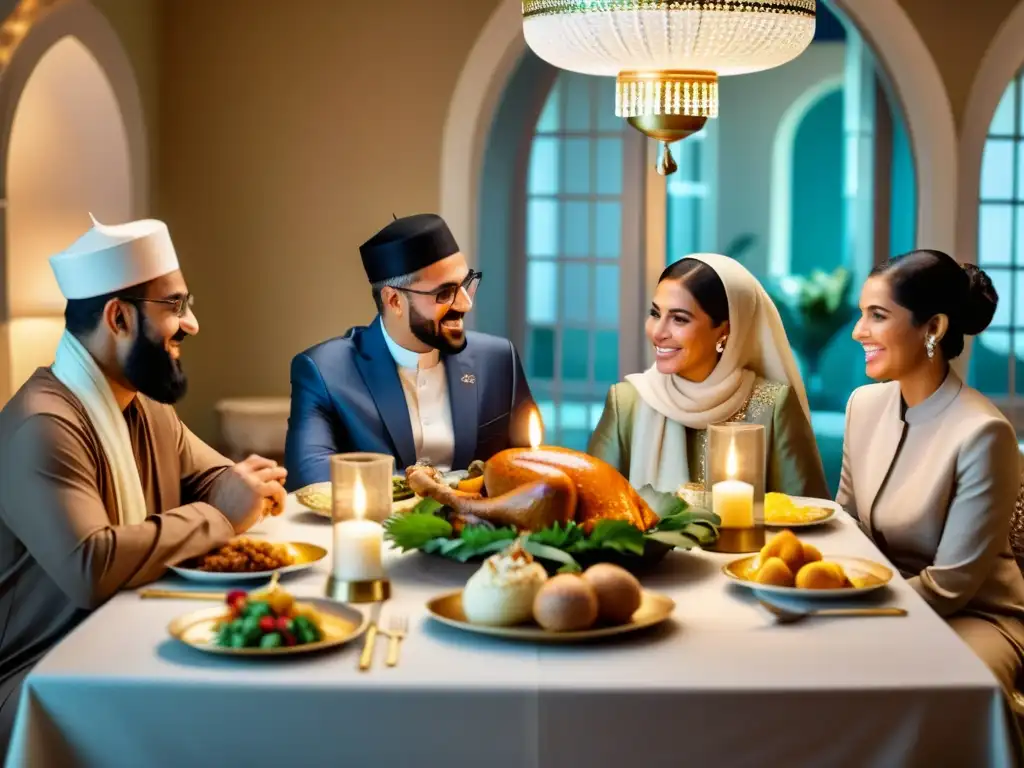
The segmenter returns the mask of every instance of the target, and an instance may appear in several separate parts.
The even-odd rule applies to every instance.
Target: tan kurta
[[[172,408],[140,396],[124,411],[150,517],[143,524],[118,526],[113,479],[98,438],[78,400],[46,369],[39,369],[0,412],[0,749],[6,747],[22,681],[33,665],[83,618],[122,588],[133,588],[159,578],[169,566],[226,543],[235,533],[230,522],[206,502],[217,479],[231,463],[197,438],[183,425]]]
[[[1005,668],[1006,642],[1016,650],[1019,659],[1024,652],[1024,579],[1012,554],[1008,536],[1021,476],[1018,444],[1012,426],[991,402],[951,373],[943,384],[927,401],[905,410],[897,382],[864,386],[853,393],[847,407],[842,472],[837,499],[936,612],[947,618],[1007,685]],[[983,620],[997,633],[986,643],[982,632],[960,619],[967,617]]]
[[[830,494],[813,431],[795,393],[790,386],[758,378],[748,400],[730,420],[760,424],[765,427],[766,453],[766,490],[807,497],[829,498]],[[610,389],[600,421],[589,441],[588,453],[602,459],[618,469],[624,476],[629,477],[633,426],[641,396],[630,382],[620,382]],[[705,477],[707,430],[686,429],[688,470],[691,481],[704,483]]]

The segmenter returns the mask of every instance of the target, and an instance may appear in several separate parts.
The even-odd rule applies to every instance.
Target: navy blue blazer
[[[415,443],[407,404],[393,357],[386,345],[379,316],[370,326],[352,328],[342,337],[325,341],[293,357],[291,368],[291,404],[286,443],[287,488],[290,492],[312,483],[330,481],[330,456],[344,452],[367,451],[394,455],[396,473],[416,463]],[[504,448],[528,445],[528,413],[535,405],[516,350],[508,339],[467,331],[467,345],[459,354],[443,355],[450,400],[455,441],[453,469],[465,469],[475,459],[486,460]]]

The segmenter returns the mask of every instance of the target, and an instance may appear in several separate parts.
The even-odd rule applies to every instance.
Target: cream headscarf
[[[629,479],[634,488],[649,484],[662,491],[673,492],[689,480],[686,428],[704,429],[713,424],[728,421],[749,398],[757,377],[789,385],[795,392],[809,420],[810,411],[802,379],[777,309],[764,288],[746,268],[731,258],[716,254],[692,254],[686,257],[702,261],[716,271],[724,285],[728,301],[730,331],[722,357],[709,377],[703,382],[688,381],[679,376],[660,373],[655,366],[626,378],[637,390],[641,399],[633,425]]]

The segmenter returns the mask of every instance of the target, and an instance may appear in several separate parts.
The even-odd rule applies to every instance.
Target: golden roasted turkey
[[[537,448],[512,448],[499,452],[483,464],[484,493],[472,493],[455,489],[442,482],[441,475],[435,468],[418,465],[406,469],[407,481],[411,490],[419,496],[432,499],[452,509],[456,516],[466,520],[478,519],[500,526],[514,526],[519,532],[539,531],[556,523],[565,524],[573,520],[589,533],[598,521],[606,519],[627,521],[644,532],[658,522],[658,517],[623,476],[613,467],[602,460],[584,453],[560,447],[545,446]]]

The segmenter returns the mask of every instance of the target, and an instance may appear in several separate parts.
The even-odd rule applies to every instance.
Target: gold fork
[[[392,667],[396,666],[398,662],[399,649],[400,643],[404,638],[408,629],[408,619],[403,615],[396,616],[392,615],[389,619],[388,629],[384,630],[384,634],[388,635],[389,641],[386,662],[387,666]]]

